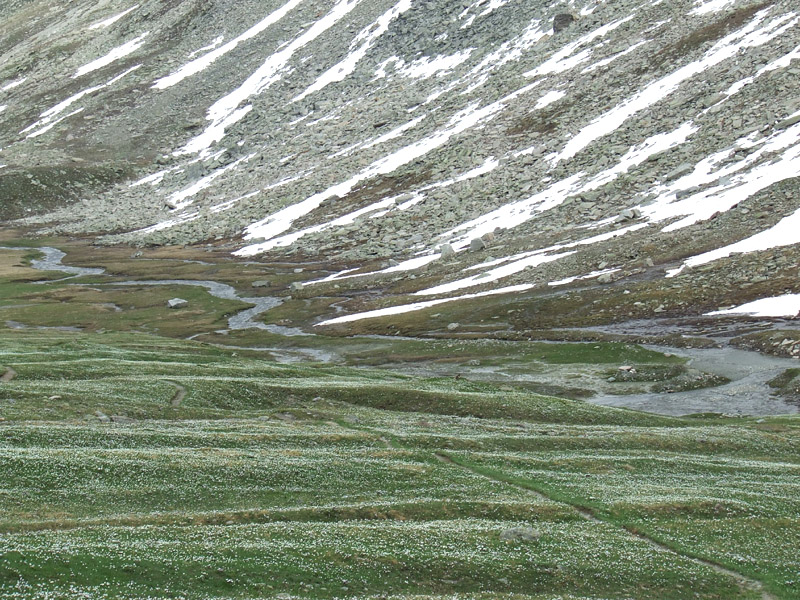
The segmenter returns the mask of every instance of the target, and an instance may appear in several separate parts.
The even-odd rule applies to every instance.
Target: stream
[[[243,297],[232,286],[211,280],[176,280],[147,280],[137,281],[133,280],[99,285],[132,286],[167,286],[181,285],[203,287],[214,297],[227,300],[240,301],[255,306],[238,312],[229,318],[228,323],[229,330],[238,330],[254,328],[265,330],[275,334],[289,337],[310,335],[299,329],[267,324],[255,320],[258,316],[283,303],[282,299],[274,297]],[[81,276],[106,274],[104,268],[89,268],[64,265],[62,261],[66,256],[65,252],[49,247],[36,248],[43,254],[44,258],[31,261],[31,265],[34,269],[44,271],[54,271],[66,273],[71,276],[58,280],[47,280],[36,283],[44,284],[69,279]],[[0,247],[0,250],[18,250],[20,248]]]
[[[796,414],[800,411],[797,405],[773,394],[767,382],[788,369],[800,367],[798,360],[774,357],[729,347],[700,349],[674,348],[650,346],[653,350],[689,357],[688,366],[728,378],[731,382],[717,387],[673,393],[647,393],[620,395],[598,394],[585,400],[590,403],[676,416],[700,413],[765,416],[769,415]],[[213,296],[222,299],[238,301],[255,305],[231,316],[228,321],[229,330],[259,329],[287,337],[314,336],[297,328],[284,327],[260,322],[256,318],[283,303],[283,299],[274,297],[243,297],[232,286],[211,280],[174,280],[124,281],[106,285],[125,286],[166,286],[185,285],[203,287]],[[510,378],[499,370],[474,367],[465,364],[451,365],[452,373],[441,373],[441,366],[415,364],[406,366],[395,364],[387,367],[418,375],[440,376],[458,373],[477,380],[501,382],[508,382]],[[31,262],[33,268],[44,271],[59,271],[69,275],[66,279],[87,275],[100,275],[106,273],[104,269],[69,266],[62,263],[65,253],[54,248],[37,248],[45,257]],[[259,348],[246,349],[272,352],[278,362],[297,362],[303,360],[331,362],[339,358],[334,352],[313,349]],[[516,379],[520,381],[532,381],[528,376],[517,374]],[[16,248],[0,247],[0,250],[20,250]]]
[[[586,399],[590,403],[620,407],[675,416],[698,413],[720,413],[734,415],[756,415],[761,416],[799,413],[798,406],[790,403],[779,396],[774,396],[767,382],[781,374],[787,369],[800,367],[800,362],[793,359],[774,357],[730,347],[699,349],[652,347],[644,346],[654,350],[671,352],[677,355],[689,357],[689,367],[727,377],[731,382],[720,386],[674,393],[653,393],[622,395],[599,395]]]

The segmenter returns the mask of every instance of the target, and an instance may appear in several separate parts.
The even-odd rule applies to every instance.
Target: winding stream
[[[239,330],[255,328],[286,336],[307,335],[302,330],[265,324],[255,320],[256,317],[283,303],[283,299],[272,297],[244,297],[239,295],[235,288],[229,285],[209,280],[132,280],[107,284],[117,286],[169,286],[184,285],[204,288],[214,297],[221,299],[237,301],[256,305],[251,308],[245,309],[236,313],[228,319],[228,330]]]
[[[766,415],[797,414],[800,410],[798,406],[774,395],[767,382],[787,369],[800,366],[797,360],[773,357],[728,347],[701,349],[650,347],[655,350],[687,356],[691,367],[729,378],[730,383],[716,387],[675,393],[647,393],[623,395],[600,394],[588,399],[591,403],[675,416],[707,412],[737,415]],[[313,335],[298,329],[262,323],[255,318],[284,303],[284,299],[273,297],[243,297],[232,286],[211,280],[171,280],[132,280],[102,285],[129,286],[174,286],[185,285],[205,288],[213,296],[221,299],[238,301],[255,305],[232,315],[228,321],[229,330],[258,329],[288,337]],[[419,375],[440,376],[458,373],[484,381],[509,382],[509,376],[496,369],[474,368],[464,364],[450,365],[450,373],[443,373],[440,366],[418,364],[405,366],[396,364],[388,367]],[[45,256],[30,263],[34,269],[45,271],[59,271],[70,275],[66,279],[87,275],[103,275],[104,269],[69,266],[62,263],[65,253],[55,248],[37,248]],[[294,362],[305,359],[330,362],[339,358],[335,353],[312,349],[247,348],[251,350],[270,351],[281,362]],[[518,373],[513,379],[520,381],[535,380]],[[1,246],[0,250],[21,250]]]
[[[41,259],[36,259],[32,260],[31,265],[34,269],[45,271],[57,271],[66,273],[70,275],[67,279],[83,276],[94,275],[101,275],[105,273],[105,269],[101,268],[88,268],[64,265],[61,260],[66,257],[66,253],[57,249],[49,247],[37,248],[45,256]],[[50,283],[51,281],[37,282],[40,283]]]
[[[255,320],[258,316],[283,303],[283,299],[274,297],[243,297],[232,286],[211,280],[175,280],[132,280],[102,285],[129,286],[168,286],[181,285],[203,287],[214,297],[227,300],[240,301],[255,306],[238,312],[229,318],[228,323],[229,330],[260,329],[288,337],[310,335],[299,329],[267,324]],[[35,248],[45,256],[41,259],[32,260],[31,265],[34,269],[44,271],[54,271],[66,273],[71,277],[54,281],[61,281],[81,276],[106,274],[104,268],[89,268],[64,265],[62,261],[67,256],[63,251],[50,247]],[[18,250],[21,248],[0,247],[0,250]],[[53,279],[36,283],[52,283]]]

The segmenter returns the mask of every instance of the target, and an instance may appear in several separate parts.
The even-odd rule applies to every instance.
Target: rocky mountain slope
[[[306,270],[291,291],[297,299],[335,298],[314,314],[314,322],[412,334],[467,320],[480,332],[601,324],[627,319],[698,316],[753,301],[777,298],[744,311],[790,317],[800,308],[797,246],[800,221],[800,8],[792,0],[573,0],[560,2],[509,0],[185,0],[80,0],[54,5],[37,0],[12,0],[0,8],[0,187],[5,219],[35,231],[94,236],[99,243],[137,246],[203,244],[242,260],[298,265]],[[367,316],[393,315],[391,327]]]

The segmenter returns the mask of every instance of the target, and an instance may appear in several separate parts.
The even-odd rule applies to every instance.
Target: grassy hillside
[[[194,343],[140,334],[83,333],[25,329],[5,331],[0,342],[0,364],[17,375],[0,385],[0,494],[0,596],[7,598],[214,598],[453,597],[710,598],[761,597],[760,585],[777,597],[795,597],[800,536],[800,439],[796,419],[671,419],[451,379],[423,379],[346,367],[281,365]]]

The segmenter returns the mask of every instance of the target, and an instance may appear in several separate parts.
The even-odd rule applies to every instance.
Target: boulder
[[[556,14],[553,20],[553,31],[555,35],[566,29],[570,27],[575,21],[575,19],[573,15],[569,13],[560,13]]]
[[[171,309],[175,309],[184,307],[188,305],[188,301],[184,299],[178,298],[174,298],[167,301],[167,306]]]
[[[448,259],[454,257],[456,253],[452,245],[448,243],[445,243],[440,246],[440,259]]]
[[[640,209],[636,208],[632,208],[630,209],[625,209],[621,211],[619,216],[617,220],[620,221],[625,221],[630,220],[637,219],[641,217],[641,213]]]
[[[776,124],[775,128],[778,130],[786,129],[800,122],[800,115],[796,115],[789,118],[783,120]]]
[[[485,243],[481,238],[473,238],[470,243],[469,249],[471,252],[475,252],[483,250],[487,247]]]

